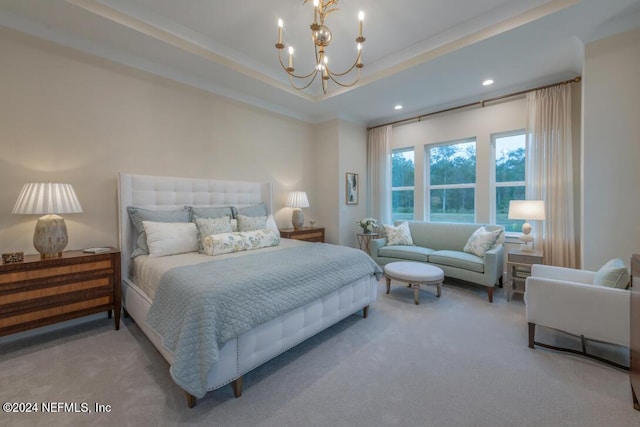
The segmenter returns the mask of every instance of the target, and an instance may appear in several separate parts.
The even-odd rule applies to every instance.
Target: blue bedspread
[[[202,397],[206,393],[207,376],[218,359],[219,351],[226,342],[257,326],[330,293],[349,283],[369,275],[374,275],[379,279],[382,273],[378,265],[362,251],[347,247],[317,243],[263,253],[259,251],[239,257],[207,262],[201,264],[174,268],[163,275],[147,317],[146,323],[161,336],[165,347],[174,354],[174,360],[170,372],[175,382],[192,395]]]

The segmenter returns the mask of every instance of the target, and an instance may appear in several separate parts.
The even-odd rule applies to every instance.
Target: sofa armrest
[[[526,278],[526,290],[524,298],[526,306],[526,317],[528,322],[564,331],[578,336],[583,335],[587,338],[616,344],[628,347],[630,338],[630,292],[626,290],[568,281],[563,281],[532,276]]]
[[[502,275],[504,270],[504,249],[503,245],[499,245],[485,252],[484,258],[485,270],[485,275],[487,278],[487,285],[494,285]]]
[[[377,239],[371,239],[369,245],[369,249],[371,257],[375,258],[379,256],[379,251],[382,247],[386,246],[386,238],[379,238]]]
[[[547,265],[536,264],[531,267],[531,276],[558,280],[563,281],[576,282],[588,284],[592,284],[596,273],[591,271],[574,269]]]

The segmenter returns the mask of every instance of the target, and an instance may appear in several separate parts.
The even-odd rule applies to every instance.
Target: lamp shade
[[[525,220],[545,220],[545,206],[543,200],[511,200],[509,206],[508,219]]]
[[[302,191],[295,191],[288,194],[287,202],[286,206],[294,208],[305,208],[310,207],[306,192]]]
[[[54,183],[28,183],[23,186],[12,211],[13,214],[53,214],[82,213],[83,211],[79,201],[73,188],[70,184]]]

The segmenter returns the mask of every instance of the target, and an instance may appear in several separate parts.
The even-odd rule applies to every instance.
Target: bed
[[[160,336],[158,324],[147,324],[149,313],[157,320],[161,297],[175,286],[157,282],[174,280],[174,272],[191,273],[197,270],[208,270],[210,275],[217,276],[215,269],[225,265],[224,270],[235,271],[247,265],[278,264],[273,262],[274,257],[290,256],[295,253],[307,254],[306,258],[325,259],[323,254],[316,256],[315,251],[332,251],[326,258],[331,263],[345,255],[361,257],[362,252],[355,249],[319,243],[311,243],[282,239],[278,246],[211,257],[197,252],[153,258],[145,255],[131,258],[137,246],[138,234],[126,208],[133,207],[154,211],[169,211],[191,206],[209,207],[230,206],[240,209],[262,204],[269,214],[273,213],[271,187],[269,183],[139,175],[120,173],[118,177],[118,212],[122,269],[122,295],[125,314],[131,317],[169,363],[171,376],[178,385],[185,390],[189,407],[193,407],[204,393],[231,384],[235,397],[241,397],[243,375],[307,339],[349,316],[362,311],[363,318],[367,317],[369,306],[375,301],[380,270],[375,264],[371,271],[364,274],[360,270],[352,272],[348,283],[338,283],[339,279],[331,275],[321,275],[323,295],[315,291],[292,299],[290,305],[302,300],[297,306],[288,307],[275,317],[265,321],[261,319],[237,336],[227,339],[215,348],[215,362],[194,367],[185,366],[201,376],[202,387],[193,388],[173,372],[184,367],[184,350],[166,344],[169,338]],[[283,279],[288,272],[283,266],[276,274],[270,271],[264,274],[270,286],[282,286],[300,279]],[[209,353],[210,338],[192,338],[194,354]],[[308,273],[318,279],[317,266]],[[349,266],[327,270],[350,270]],[[190,307],[192,303],[180,302],[183,307]],[[286,292],[302,292],[288,288]],[[167,324],[178,323],[172,319]],[[258,280],[247,277],[247,281]]]

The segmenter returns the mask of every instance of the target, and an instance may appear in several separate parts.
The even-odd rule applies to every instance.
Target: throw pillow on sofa
[[[502,230],[487,231],[483,225],[471,235],[463,249],[464,252],[473,254],[479,257],[484,257],[485,253],[499,243],[501,238]]]
[[[628,288],[630,280],[629,273],[625,265],[623,260],[618,258],[610,260],[597,271],[593,281],[593,285],[624,289]]]
[[[414,245],[409,227],[408,222],[403,222],[397,226],[389,225],[384,225],[384,229],[387,240],[387,246],[398,245]]]

